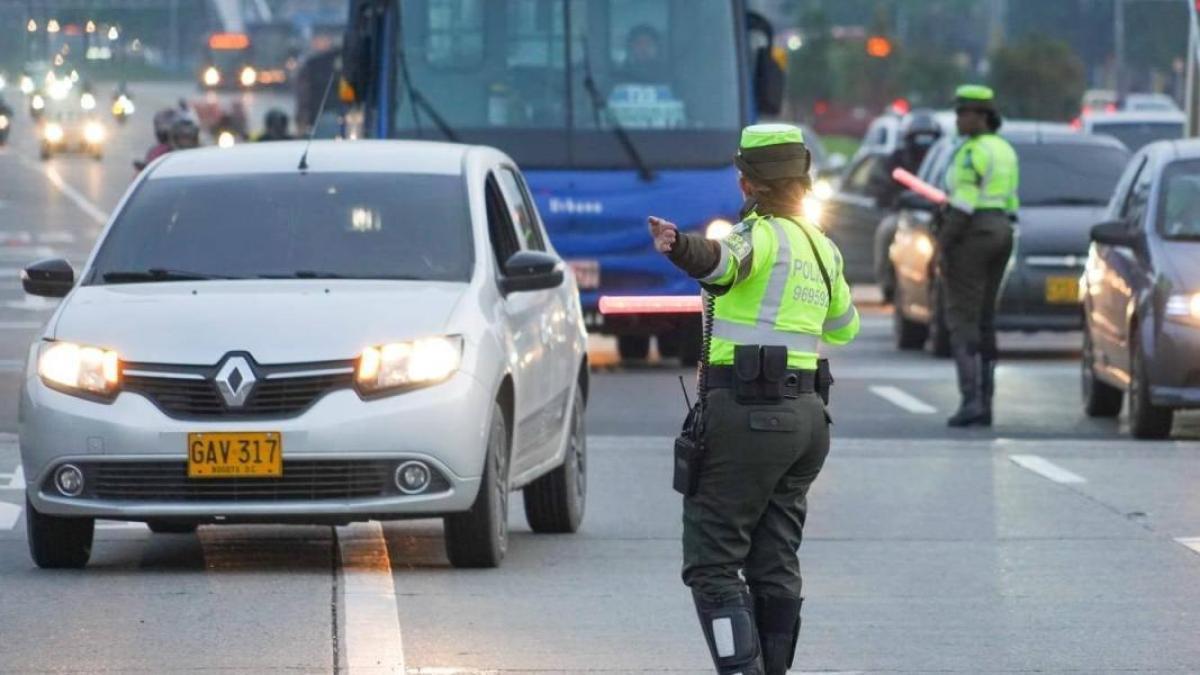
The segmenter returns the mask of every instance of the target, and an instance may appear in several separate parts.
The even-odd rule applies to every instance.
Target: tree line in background
[[[1082,95],[1087,88],[1118,88],[1113,0],[920,0],[762,0],[773,7],[782,27],[795,26],[801,38],[790,53],[788,100],[793,116],[811,120],[815,111],[830,106],[864,106],[875,113],[901,97],[914,106],[947,107],[956,84],[966,81],[983,81],[997,88],[1005,114],[1009,116],[1066,121],[1078,115]],[[1152,0],[1125,0],[1125,55],[1122,81],[1126,91],[1160,91],[1177,96],[1181,92],[1187,36],[1188,11],[1185,4]],[[870,38],[883,38],[888,49],[871,49]]]

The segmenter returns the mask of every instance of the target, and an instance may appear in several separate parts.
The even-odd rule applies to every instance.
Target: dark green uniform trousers
[[[943,259],[943,288],[945,292],[947,325],[953,344],[967,346],[981,354],[985,361],[995,360],[998,351],[995,327],[995,316],[999,290],[1013,246],[1013,229],[1007,214],[999,210],[978,212],[972,215],[954,240],[944,242]]]
[[[794,598],[801,597],[801,577],[797,555],[806,515],[806,496],[823,465],[829,450],[830,434],[824,406],[817,394],[808,394],[773,405],[739,405],[729,389],[716,389],[709,392],[705,432],[706,454],[696,495],[684,498],[683,535],[683,580],[697,595],[717,602],[748,590],[754,595]]]

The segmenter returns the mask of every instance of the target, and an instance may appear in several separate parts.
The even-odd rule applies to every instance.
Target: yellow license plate
[[[1065,276],[1051,276],[1045,280],[1045,298],[1047,303],[1058,304],[1070,304],[1079,302],[1079,277]]]
[[[217,433],[188,433],[188,478],[199,478],[283,477],[281,433],[276,432],[246,432],[230,433],[221,432]]]

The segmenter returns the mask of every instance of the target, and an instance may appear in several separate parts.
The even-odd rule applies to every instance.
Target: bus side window
[[[433,68],[448,69],[477,68],[483,64],[484,48],[484,0],[427,0],[426,14],[425,57],[427,63]]]

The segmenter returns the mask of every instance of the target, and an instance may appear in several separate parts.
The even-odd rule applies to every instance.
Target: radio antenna
[[[310,147],[316,135],[319,122],[325,110],[333,83],[337,77],[340,69],[335,66],[331,72],[324,91],[320,105],[317,112],[312,121],[312,126],[300,160],[298,166],[298,170],[302,172],[307,171],[309,167],[307,159]]]

